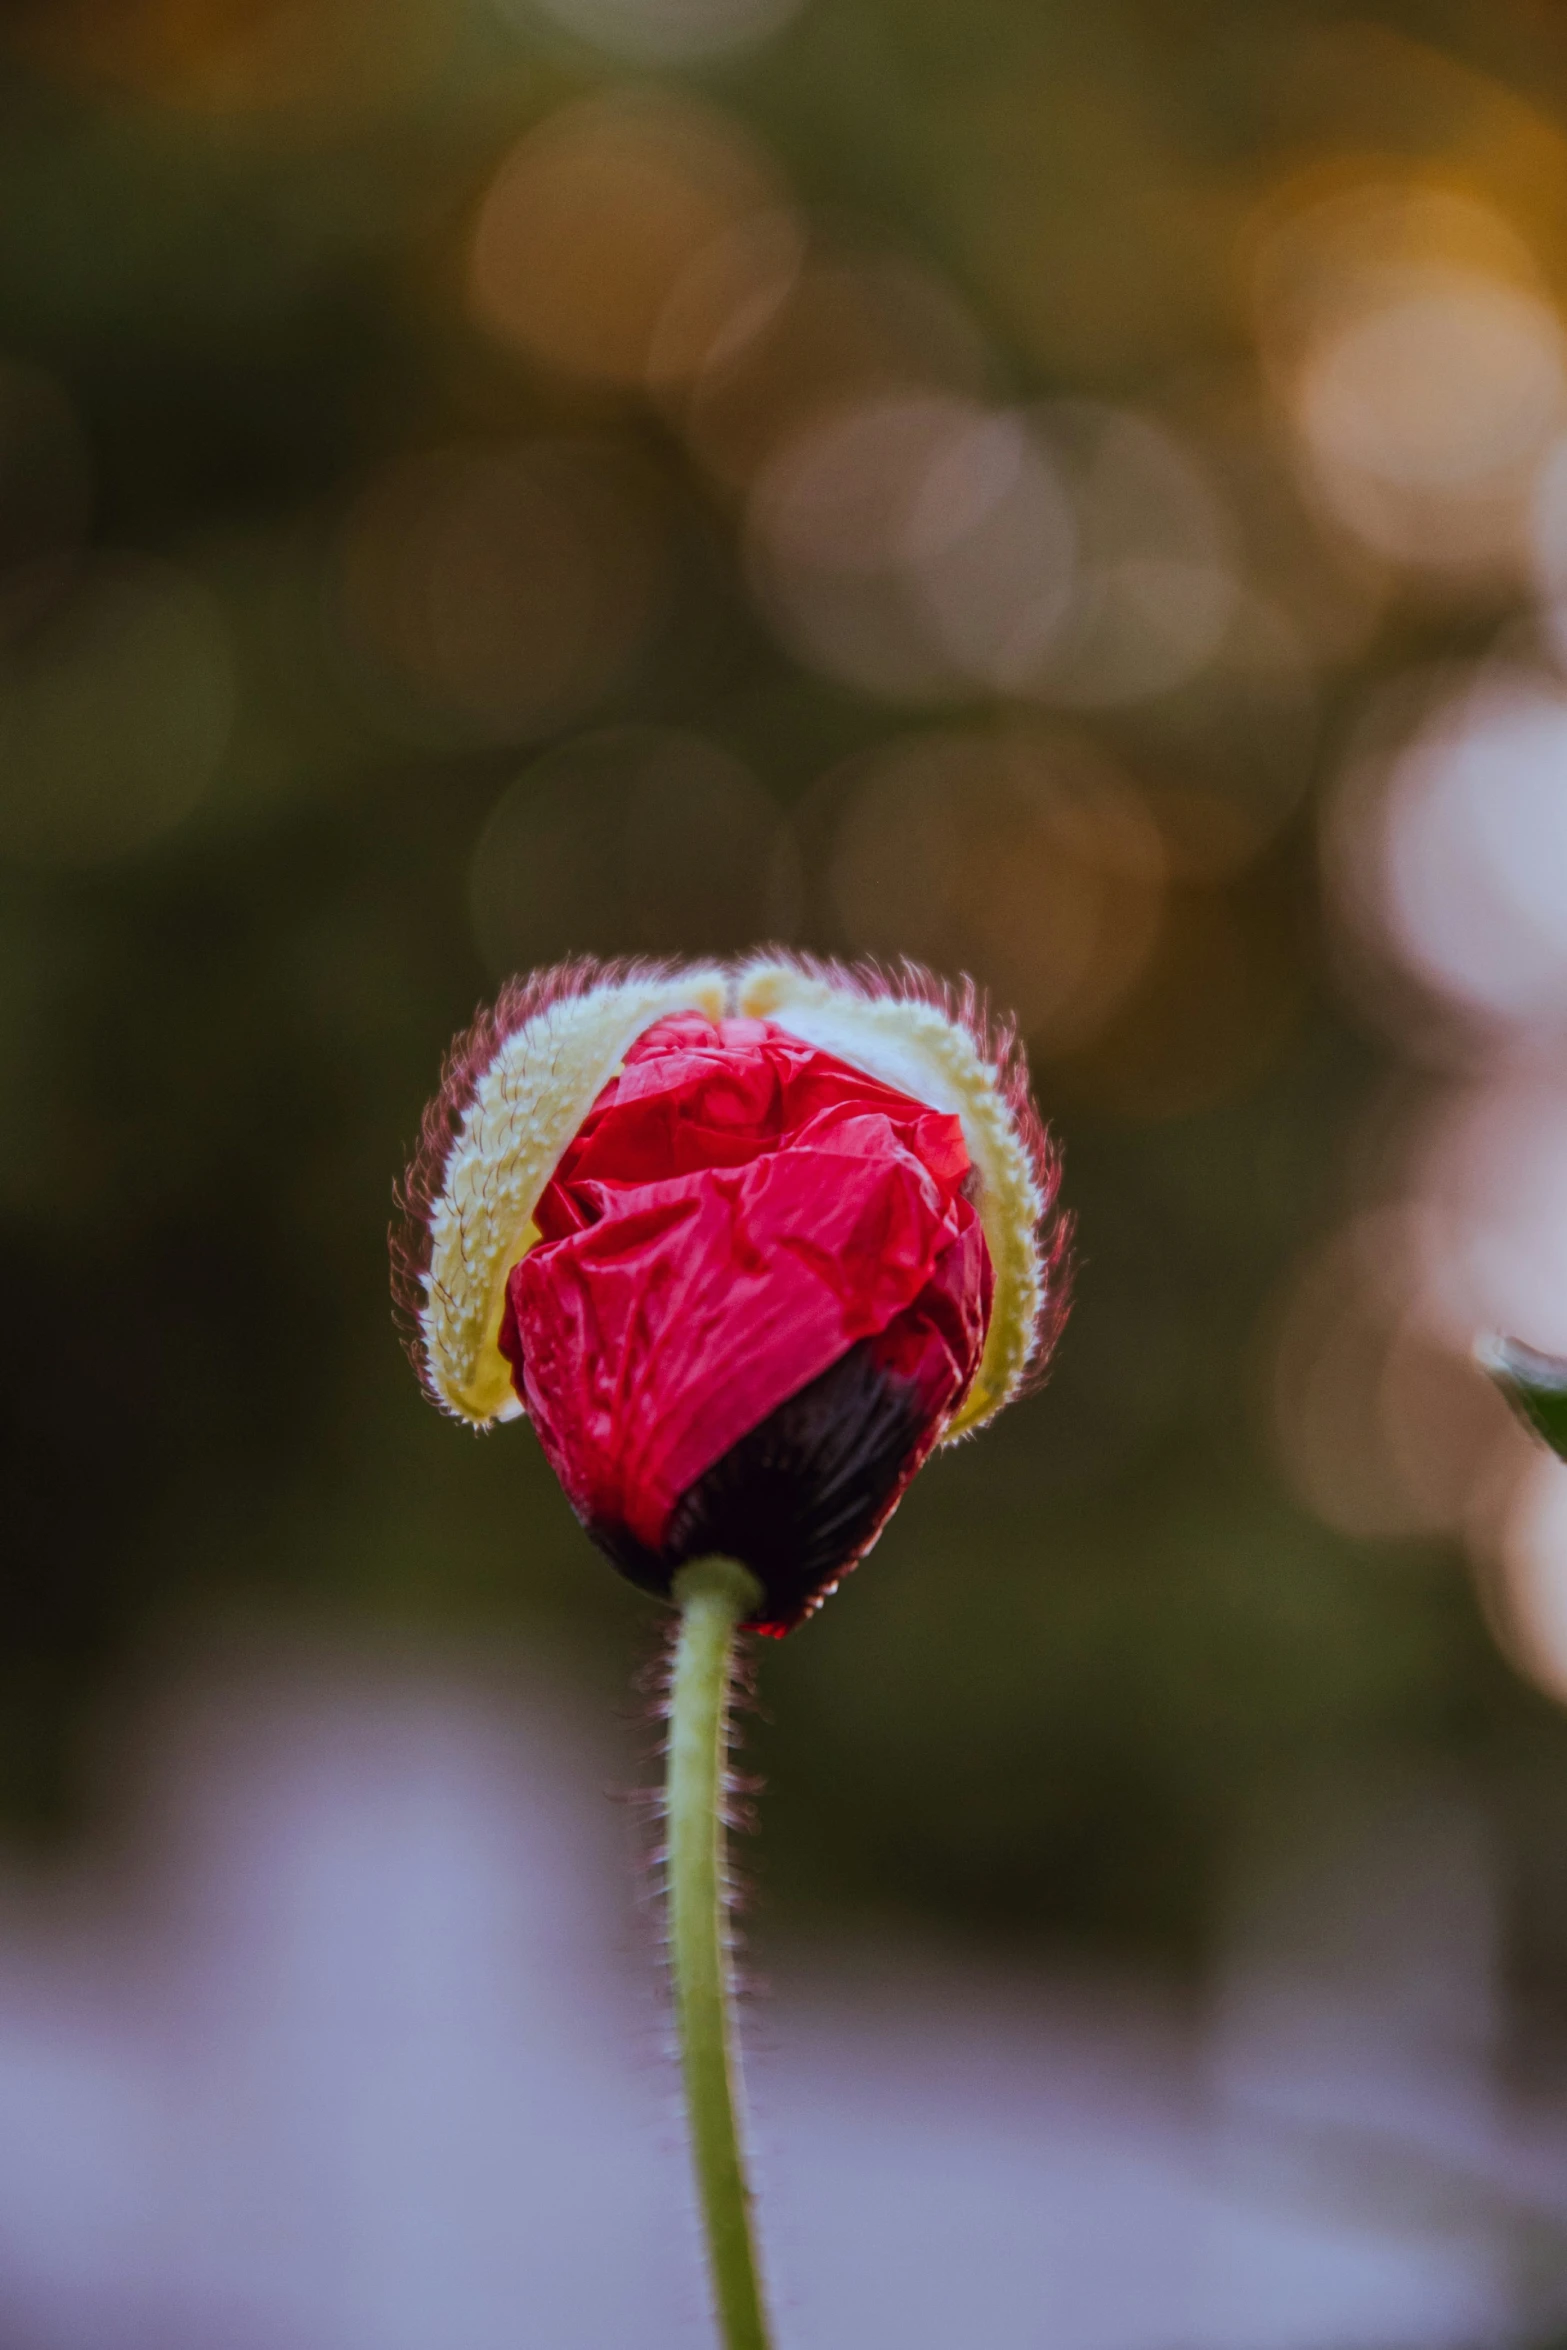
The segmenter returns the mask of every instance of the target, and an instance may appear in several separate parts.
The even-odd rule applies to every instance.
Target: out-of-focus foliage
[[[1303,5],[754,0],[12,0],[0,72],[0,1179],[11,1342],[4,1354],[0,1789],[17,1819],[67,1813],[83,1746],[127,1659],[188,1611],[256,1604],[556,1639],[607,1692],[653,1642],[651,1613],[589,1549],[523,1429],[476,1444],[425,1408],[391,1338],[382,1240],[391,1189],[448,1037],[505,970],[572,950],[731,948],[763,935],[971,968],[1023,1016],[1081,1224],[1080,1302],[1049,1389],[922,1479],[874,1558],[818,1622],[763,1663],[770,1895],[1192,1947],[1229,1837],[1270,1785],[1379,1754],[1462,1753],[1521,1822],[1567,1774],[1559,1717],[1497,1654],[1537,1659],[1475,1512],[1518,1469],[1502,1412],[1404,1265],[1433,1123],[1457,1118],[1505,1057],[1481,974],[1452,980],[1414,881],[1360,917],[1386,845],[1354,793],[1482,685],[1511,726],[1565,724],[1547,487],[1567,412],[1559,307],[1567,263],[1567,34],[1549,10],[1421,0],[1354,20]]]

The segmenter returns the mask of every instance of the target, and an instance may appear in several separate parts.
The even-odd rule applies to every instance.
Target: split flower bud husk
[[[927,1452],[976,1429],[1043,1373],[1067,1307],[1069,1233],[1057,1209],[1058,1161],[1031,1099],[1022,1050],[969,984],[956,989],[909,964],[892,973],[769,954],[736,967],[573,963],[510,984],[453,1049],[400,1195],[394,1281],[414,1362],[433,1401],[479,1430],[527,1410],[574,1506],[596,1540],[634,1581],[664,1592],[684,1559],[722,1549],[752,1567],[767,1593],[758,1628],[789,1630],[867,1549]]]

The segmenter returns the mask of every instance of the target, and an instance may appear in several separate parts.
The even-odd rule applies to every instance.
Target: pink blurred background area
[[[152,1690],[115,1770],[114,1833],[66,1869],[6,1879],[0,1976],[0,2318],[8,2344],[57,2350],[224,2343],[238,2350],[417,2350],[426,2343],[677,2344],[699,2338],[705,2307],[648,1891],[643,1824],[609,1790],[634,1784],[640,1732],[611,1740],[539,1670],[271,1644],[190,1659]],[[745,2011],[767,2248],[784,2340],[1126,2346],[1454,2345],[1543,2336],[1567,2309],[1567,2100],[1498,2066],[1495,1890],[1483,1820],[1458,1781],[1305,1794],[1287,1850],[1238,1869],[1211,1981],[1183,1999],[1144,1976],[1011,1964],[934,1934],[786,1938]]]

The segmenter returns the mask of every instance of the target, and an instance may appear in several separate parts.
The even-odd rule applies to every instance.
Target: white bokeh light
[[[1060,634],[1072,594],[1076,533],[1070,507],[1055,470],[1025,420],[1014,414],[980,415],[959,426],[938,446],[905,521],[903,548],[946,651],[971,678],[1000,690],[1025,691]]]
[[[805,658],[877,696],[914,701],[947,697],[968,687],[1020,688],[1067,617],[1075,540],[1070,509],[1048,458],[1019,419],[958,398],[916,394],[879,398],[830,413],[786,442],[756,481],[747,518],[753,580],[784,635]]]
[[[1378,551],[1404,561],[1456,563],[1495,561],[1515,551],[1534,468],[1561,421],[1567,390],[1560,325],[1547,303],[1519,288],[1469,271],[1424,272],[1380,306],[1351,317],[1324,335],[1308,356],[1296,389],[1295,417],[1336,515]]]
[[[883,698],[933,701],[976,690],[1079,710],[1131,704],[1179,689],[1217,657],[1236,616],[1239,592],[1228,516],[1195,461],[1165,427],[1129,411],[1077,401],[1014,412],[933,390],[890,393],[826,409],[783,443],[755,481],[747,520],[752,578],[781,631],[802,657]]]
[[[1040,700],[1083,709],[1131,704],[1173,691],[1201,672],[1219,652],[1236,613],[1238,592],[1232,528],[1220,500],[1196,461],[1165,426],[1137,413],[1086,401],[1055,402],[1036,412],[1039,429],[1068,483],[1080,551],[1078,586],[1067,625],[1057,634],[1030,684]]]
[[[1436,705],[1392,764],[1383,794],[1370,810],[1370,848],[1376,863],[1380,915],[1391,950],[1418,978],[1470,1013],[1509,1023],[1554,1022],[1567,1015],[1567,690],[1541,673],[1489,670]]]
[[[1334,521],[1381,559],[1430,574],[1516,573],[1527,561],[1530,503],[1536,471],[1567,418],[1567,344],[1550,286],[1525,236],[1504,210],[1437,180],[1381,174],[1323,197],[1320,183],[1285,190],[1257,245],[1255,281],[1262,359],[1297,439],[1306,477]]]

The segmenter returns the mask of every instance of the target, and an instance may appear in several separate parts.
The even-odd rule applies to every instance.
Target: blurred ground
[[[513,1672],[279,1653],[219,1657],[158,1695],[117,1848],[46,1886],[11,1877],[0,1975],[0,2078],[10,2122],[0,2162],[0,2324],[20,2350],[126,2350],[143,2344],[413,2350],[438,2342],[675,2345],[701,2333],[702,2296],[664,2033],[613,1811],[591,1790],[629,1765],[527,1666]],[[1484,1846],[1455,1790],[1427,1783],[1280,1882],[1251,1885],[1209,2004],[1180,2006],[1150,1983],[998,1966],[928,1934],[787,1947],[747,2018],[767,2236],[790,2344],[892,2339],[920,2350],[969,2340],[1081,2350],[1190,2341],[1239,2350],[1538,2339],[1567,2312],[1567,2107],[1507,2092],[1491,2066],[1495,1992]],[[1326,1905],[1341,1917],[1327,1936],[1294,1930]]]
[[[0,1801],[16,1850],[68,1856],[92,1826],[145,1659],[242,1621],[536,1652],[586,1707],[610,1713],[655,1642],[650,1611],[588,1549],[522,1428],[476,1445],[425,1410],[390,1334],[382,1240],[391,1190],[448,1037],[504,972],[573,949],[727,950],[764,937],[970,969],[1020,1016],[1065,1153],[1082,1242],[1081,1298],[1049,1390],[922,1478],[866,1571],[762,1668],[770,1934],[954,1938],[989,1966],[1157,1969],[1193,1997],[1222,1976],[1234,1877],[1417,1785],[1459,1787],[1485,1857],[1497,2063],[1510,2081],[1554,2081],[1567,2043],[1567,1473],[1533,1454],[1469,1362],[1488,1328],[1567,1353],[1567,30],[1535,0],[1411,0],[1355,16],[1290,0],[1112,0],[1088,10],[977,0],[10,0],[0,13],[0,1253],[14,1339],[0,1371]],[[1535,2328],[1522,2302],[1463,2287],[1474,2339]]]

